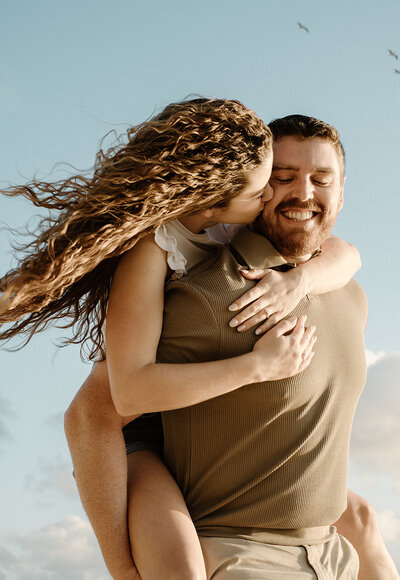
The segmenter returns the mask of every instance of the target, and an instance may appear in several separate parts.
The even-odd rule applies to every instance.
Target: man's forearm
[[[101,373],[94,371],[84,384],[65,415],[65,430],[73,461],[75,477],[82,503],[95,533],[108,569],[115,580],[140,580],[131,555],[127,522],[127,468],[125,442],[121,431],[122,425],[121,418],[116,412],[112,404],[106,373],[104,382]]]

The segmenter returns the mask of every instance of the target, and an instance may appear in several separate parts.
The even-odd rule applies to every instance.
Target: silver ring
[[[266,316],[266,318],[269,318],[270,317],[269,310],[268,308],[264,308],[264,312]]]

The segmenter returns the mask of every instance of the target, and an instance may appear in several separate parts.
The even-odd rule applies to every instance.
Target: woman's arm
[[[255,280],[261,278],[259,283],[231,305],[229,309],[233,311],[244,309],[231,320],[230,326],[235,327],[241,332],[245,331],[263,322],[256,330],[256,334],[261,334],[269,329],[293,310],[304,296],[308,294],[321,294],[341,288],[346,285],[361,266],[360,256],[357,248],[336,236],[332,236],[321,245],[322,253],[302,264],[285,272],[270,270],[252,270],[243,272],[244,277]]]
[[[108,308],[106,329],[107,361],[113,400],[117,411],[123,416],[179,408],[199,403],[236,389],[246,384],[288,377],[304,370],[311,360],[312,336],[315,328],[304,329],[304,319],[283,321],[257,343],[252,352],[229,359],[205,363],[183,364],[156,364],[156,352],[161,333],[163,316],[164,284],[167,268],[165,252],[156,245],[150,236],[140,241],[121,261],[114,276]]]
[[[330,236],[321,246],[322,253],[307,262],[299,266],[302,277],[302,288],[305,294],[321,294],[335,290],[344,287],[361,267],[361,259],[358,249],[344,240],[335,236]]]

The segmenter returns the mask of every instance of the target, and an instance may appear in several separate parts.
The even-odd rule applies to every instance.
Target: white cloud
[[[26,477],[25,484],[27,488],[37,491],[42,498],[45,491],[48,499],[48,494],[60,492],[67,498],[74,499],[78,498],[78,493],[72,470],[72,462],[65,460],[62,456],[58,456],[51,460],[42,457],[38,457],[36,470]]]
[[[400,542],[400,517],[397,517],[395,513],[391,510],[384,510],[377,513],[379,524],[382,534],[384,541],[388,543]]]
[[[400,567],[400,518],[391,510],[385,510],[377,512],[379,524],[384,541],[397,567]]]
[[[64,413],[62,412],[57,412],[59,413],[54,413],[48,416],[46,420],[45,419],[45,424],[51,428],[56,430],[59,432],[63,432],[64,426],[63,428],[64,422]]]
[[[354,421],[350,454],[353,479],[349,485],[381,508],[377,513],[383,538],[396,564],[400,565],[400,517],[399,507],[400,485],[398,484],[400,472],[400,458],[398,449],[400,440],[400,353],[367,352],[368,371],[367,384],[359,402]]]
[[[9,567],[15,565],[17,562],[17,558],[11,551],[6,548],[2,546],[0,546],[0,561],[5,567]]]
[[[360,399],[356,414],[353,428],[351,450],[351,458],[357,467],[371,475],[371,466],[380,473],[385,472],[396,477],[400,477],[400,457],[398,451],[400,436],[400,353],[374,355],[376,360],[368,367],[367,384]],[[374,359],[371,355],[370,360]]]
[[[8,441],[13,439],[13,438],[7,426],[7,422],[15,417],[15,413],[14,413],[8,400],[0,395],[0,445],[4,441]]]
[[[101,557],[95,537],[88,522],[75,515],[68,515],[58,522],[20,536],[8,537],[8,544],[13,547],[0,547],[0,554],[7,557],[0,560],[0,574],[6,574],[7,580],[110,580],[110,576],[107,571]]]
[[[380,359],[387,355],[384,351],[382,351],[374,352],[367,349],[366,352],[366,356],[367,366],[369,367],[374,364]]]

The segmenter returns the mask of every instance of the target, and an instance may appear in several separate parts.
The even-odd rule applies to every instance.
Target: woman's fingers
[[[235,304],[237,306],[236,310],[241,310],[242,308],[246,308],[243,311],[235,315],[235,319],[239,321],[239,322],[243,322],[261,311],[268,306],[264,298],[264,291],[257,286],[256,286],[247,292],[239,299],[235,303],[228,308],[233,312]]]
[[[303,358],[307,358],[308,357],[312,354],[314,346],[317,340],[317,338],[314,334],[311,339],[307,345],[302,355]]]
[[[299,372],[302,372],[310,363],[314,355],[313,348],[317,339],[314,333],[315,333],[316,327],[314,326],[304,327],[302,334],[299,330],[300,334],[297,336],[300,338],[299,347]]]
[[[272,315],[268,318],[255,330],[255,335],[260,336],[268,331],[275,326],[278,322],[282,320],[283,316],[283,312],[281,311],[282,312],[277,312]]]
[[[299,353],[309,352],[309,349],[314,345],[313,339],[316,328],[315,326],[311,326],[305,327],[305,324],[307,316],[302,314],[298,319],[293,329],[290,333],[286,332],[285,334],[289,334],[293,341],[293,346],[298,349]],[[282,321],[276,325],[276,329],[285,322],[286,321]]]
[[[312,330],[309,334],[309,336],[306,341],[301,343],[302,349],[302,353],[301,351],[300,356],[303,361],[305,360],[309,360],[313,352],[313,349],[317,338],[314,334],[315,330],[315,327],[308,327],[312,329]]]
[[[310,363],[314,355],[313,348],[316,341],[314,334],[316,329],[315,326],[305,326],[307,316],[303,315],[298,318],[294,317],[287,319],[281,319],[283,312],[276,312],[267,318],[266,313],[259,312],[248,319],[237,327],[238,332],[243,332],[262,322],[255,332],[258,336],[263,334],[273,328],[273,332],[278,336],[290,335],[293,345],[294,352],[298,351],[299,360],[298,365],[298,373],[305,369]],[[230,325],[234,326],[231,321]]]
[[[314,351],[312,351],[306,355],[303,356],[299,365],[298,373],[299,371],[299,373],[303,371],[308,367],[311,362],[314,355]]]
[[[247,278],[252,280],[259,279],[263,279],[262,281],[245,293],[228,307],[229,310],[233,312],[241,309],[253,302],[265,294],[270,289],[266,279],[268,278],[266,270],[260,269],[258,270],[246,270],[242,271],[242,275]],[[242,321],[255,314],[260,310],[260,306],[257,306],[255,310],[252,311],[240,320]]]
[[[254,305],[258,303],[254,303],[233,319],[229,323],[230,326],[237,329],[240,333],[241,332],[245,331],[264,321],[268,320],[272,317],[273,311],[271,307],[266,307],[259,308]],[[268,328],[270,328],[274,325],[269,323]]]
[[[301,338],[301,343],[304,348],[306,348],[313,339],[316,327],[314,326],[308,326],[310,327],[305,327],[303,335]]]
[[[270,331],[257,341],[253,348],[254,351],[259,350],[264,353],[263,360],[269,357],[268,370],[271,377],[266,380],[274,380],[291,376],[303,371],[310,363],[314,355],[313,350],[315,339],[314,335],[315,331],[315,326],[305,327],[306,315],[303,315],[298,318],[294,317],[281,320]]]
[[[303,337],[306,330],[305,328],[305,324],[307,316],[303,315],[298,318],[296,323],[291,333],[290,333],[292,338],[300,342],[300,341]],[[282,323],[284,322],[283,320]]]
[[[265,269],[259,268],[261,269],[241,270],[241,274],[247,279],[254,280],[263,278],[268,272],[269,269]]]
[[[300,322],[301,316],[299,319],[296,317],[290,317],[292,318],[282,320],[276,324],[272,332],[275,332],[277,336],[292,335],[299,326],[304,328],[304,322]]]

